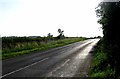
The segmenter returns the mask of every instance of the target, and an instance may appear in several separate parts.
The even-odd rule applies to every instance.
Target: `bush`
[[[109,63],[108,59],[108,55],[107,54],[104,50],[103,47],[104,47],[102,38],[98,43],[96,49],[94,51],[94,56],[90,70],[90,77],[99,77],[104,79],[108,79],[107,78],[111,79],[115,78],[115,69],[113,69]]]

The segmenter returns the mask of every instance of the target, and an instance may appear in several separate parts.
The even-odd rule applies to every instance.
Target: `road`
[[[5,60],[2,61],[2,78],[9,77],[87,77],[88,75],[88,70],[90,66],[90,64],[92,57],[91,53],[89,53],[93,47],[99,40],[100,39],[87,39],[89,40],[82,41],[60,47],[54,48],[46,51],[34,53],[28,54],[21,56]]]

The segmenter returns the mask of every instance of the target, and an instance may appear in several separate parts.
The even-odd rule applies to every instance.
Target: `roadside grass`
[[[106,53],[104,52],[103,47],[102,40],[100,40],[97,45],[97,46],[94,51],[93,54],[94,54],[93,58],[94,57],[92,61],[92,63],[90,69],[89,75],[91,78],[91,79],[95,78],[93,79],[109,79],[107,78],[112,79],[115,77],[115,69],[112,69],[108,62],[108,58]]]
[[[7,50],[6,52],[6,50],[2,52],[2,58],[0,58],[1,59],[3,60],[14,57],[21,55],[27,54],[39,51],[43,51],[48,49],[62,46],[73,43],[85,40],[85,38],[70,38],[66,39],[61,39],[56,41],[52,41],[47,43],[42,42],[44,43],[39,43],[35,42],[23,44],[20,45],[19,43],[18,46],[12,50]]]

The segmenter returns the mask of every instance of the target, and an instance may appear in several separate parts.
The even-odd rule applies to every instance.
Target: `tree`
[[[57,38],[60,39],[64,38],[64,34],[63,33],[64,31],[60,29],[58,29],[59,36],[58,34]]]
[[[53,35],[50,34],[52,33],[48,33],[47,37],[49,41],[52,40],[53,40]]]
[[[47,37],[52,37],[54,36],[50,34],[52,33],[48,33]]]
[[[120,28],[119,30],[120,22],[120,3],[118,2],[101,2],[96,9],[97,16],[101,18],[98,20],[98,23],[102,24],[103,31],[104,37],[103,36],[104,42],[104,48],[105,52],[107,52],[108,57],[108,61],[112,67],[113,68],[116,70],[115,76],[117,76],[117,78],[120,74]]]

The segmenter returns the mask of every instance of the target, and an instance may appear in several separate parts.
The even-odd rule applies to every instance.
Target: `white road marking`
[[[39,61],[29,65],[24,67],[11,72],[4,75],[0,77],[0,79],[4,77],[14,73],[22,70],[29,67],[39,63],[48,59],[49,58],[45,58],[45,59]]]
[[[45,58],[45,59],[39,61],[29,65],[19,69],[6,74],[2,76],[0,76],[0,79],[4,77],[12,74],[22,70],[29,67],[41,62],[47,60],[49,58]],[[55,69],[50,73],[52,73],[56,71],[62,67],[71,60],[69,59],[67,60],[60,66]],[[88,41],[90,42],[86,42],[81,45],[80,45],[79,49],[80,48],[91,42],[94,42],[92,41]],[[73,44],[68,44],[70,45],[65,45],[68,46]],[[61,48],[66,46],[61,46],[63,47],[58,47]],[[54,48],[57,49],[59,48]]]
[[[66,65],[65,64],[69,62],[70,60],[71,59],[67,59],[62,65],[56,68],[52,71],[50,73],[51,76],[53,72],[55,72],[62,67]]]

